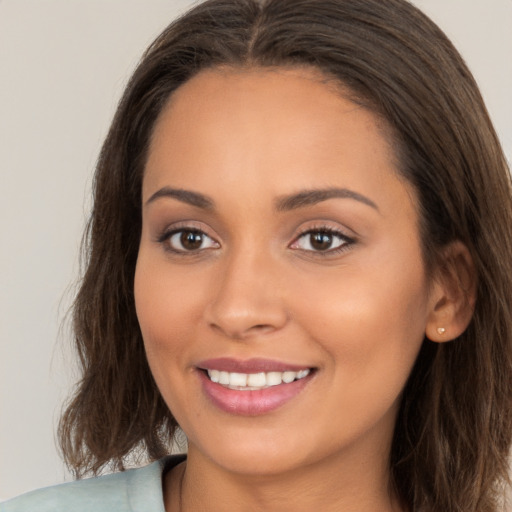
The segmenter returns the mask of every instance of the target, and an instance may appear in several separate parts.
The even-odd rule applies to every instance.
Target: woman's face
[[[374,114],[341,97],[340,92],[309,70],[206,70],[182,86],[174,95],[158,120],[152,140],[143,183],[143,226],[135,278],[135,296],[137,312],[151,369],[164,399],[188,437],[190,455],[237,473],[273,474],[321,462],[386,463],[400,395],[419,350],[431,306],[421,252],[414,192],[398,175],[393,153]]]

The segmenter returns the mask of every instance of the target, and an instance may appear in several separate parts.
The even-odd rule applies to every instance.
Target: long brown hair
[[[393,137],[400,173],[413,185],[419,198],[423,249],[427,270],[434,268],[444,245],[456,239],[467,245],[473,259],[478,279],[476,309],[468,329],[455,342],[438,344],[425,340],[403,395],[393,440],[390,467],[393,488],[409,511],[456,512],[496,512],[500,491],[507,480],[507,458],[512,436],[512,218],[511,186],[506,161],[473,77],[455,48],[436,25],[405,0],[207,0],[170,25],[147,50],[124,93],[99,158],[94,183],[94,209],[83,241],[85,270],[74,308],[75,341],[84,374],[62,418],[59,431],[63,455],[77,476],[98,472],[107,465],[121,470],[131,455],[153,461],[167,453],[177,425],[155,385],[147,363],[134,307],[133,281],[141,228],[141,185],[149,140],[157,117],[173,91],[199,71],[216,66],[278,66],[313,67],[338,80],[352,100],[362,103],[384,119]]]

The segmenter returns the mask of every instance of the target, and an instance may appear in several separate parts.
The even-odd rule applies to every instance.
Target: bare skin
[[[402,510],[389,490],[389,452],[400,396],[425,335],[436,341],[446,341],[462,331],[470,318],[460,312],[442,280],[428,282],[422,261],[415,193],[397,174],[394,154],[375,116],[346,99],[315,72],[306,70],[224,70],[204,71],[181,87],[173,96],[156,125],[143,180],[143,227],[135,280],[136,307],[151,369],[164,399],[189,439],[188,460],[164,477],[166,512],[197,511],[321,511],[388,512]],[[222,357],[242,363],[257,358],[310,370],[297,392],[273,410],[229,409],[215,402],[203,362]],[[463,264],[467,264],[463,248],[455,248]],[[441,336],[436,330],[440,324],[445,330]]]

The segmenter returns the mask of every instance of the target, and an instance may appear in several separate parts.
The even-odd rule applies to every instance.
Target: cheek
[[[141,248],[135,272],[134,288],[136,311],[144,342],[148,359],[154,371],[162,357],[171,360],[177,360],[181,346],[185,343],[183,331],[193,328],[197,323],[200,308],[198,304],[201,295],[194,285],[194,280],[188,283],[181,283],[178,276],[172,276],[170,272],[164,270],[168,267],[160,261],[156,261]]]
[[[315,341],[329,356],[333,363],[334,372],[345,372],[339,377],[346,384],[357,381],[361,388],[378,385],[378,379],[389,381],[391,389],[401,388],[409,374],[423,340],[428,310],[428,293],[422,265],[410,264],[419,260],[406,257],[402,260],[380,258],[378,265],[358,267],[349,265],[339,269],[338,277],[331,275],[317,276],[313,280],[302,276],[300,285],[308,302],[296,302],[297,318]]]
[[[190,392],[182,373],[187,363],[186,355],[194,329],[199,324],[198,315],[201,309],[199,304],[200,292],[194,285],[195,281],[187,282],[178,275],[172,275],[165,262],[141,250],[137,263],[134,282],[134,288],[136,311],[144,342],[147,359],[154,379],[168,407],[177,418],[185,417],[183,411],[187,403],[193,402]]]

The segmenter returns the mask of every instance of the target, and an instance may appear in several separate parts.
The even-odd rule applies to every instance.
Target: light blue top
[[[0,512],[165,512],[163,499],[162,480],[163,474],[182,461],[185,456],[172,456],[160,460],[142,468],[129,470],[123,472],[87,479],[70,482],[33,491],[0,504]]]

